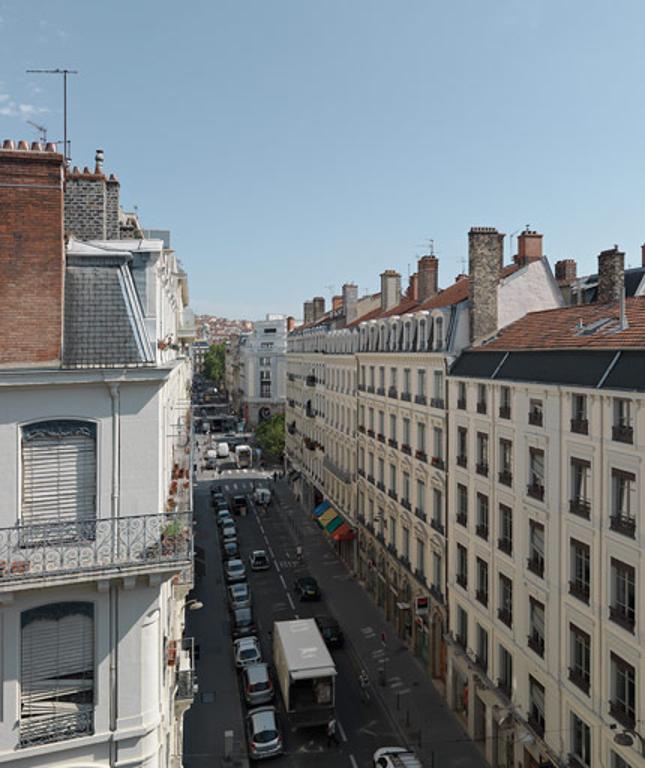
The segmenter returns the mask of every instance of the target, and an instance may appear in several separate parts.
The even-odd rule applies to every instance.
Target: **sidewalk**
[[[412,653],[398,639],[395,628],[387,623],[384,614],[337,556],[319,527],[300,506],[285,481],[278,481],[275,487],[278,498],[292,513],[299,527],[304,553],[312,574],[318,581],[333,612],[343,629],[357,666],[366,670],[371,682],[371,691],[383,704],[400,734],[402,743],[409,745],[419,755],[425,768],[486,768],[487,764],[481,752],[469,737]],[[383,630],[386,636],[385,648],[380,640]],[[385,665],[385,681],[379,671]]]

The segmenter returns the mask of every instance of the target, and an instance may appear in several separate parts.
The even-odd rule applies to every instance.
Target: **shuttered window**
[[[26,525],[36,525],[42,523],[76,523],[94,520],[96,516],[96,428],[91,422],[69,421],[43,422],[22,427],[22,522]]]
[[[20,744],[25,746],[63,740],[93,733],[94,689],[94,627],[93,604],[84,602],[69,602],[43,606],[23,612],[21,618],[21,691]]]

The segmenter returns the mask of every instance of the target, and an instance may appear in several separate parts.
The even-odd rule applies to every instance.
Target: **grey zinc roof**
[[[126,253],[116,253],[94,248],[80,247],[75,242],[68,252],[65,279],[64,342],[63,351],[63,365],[67,367],[115,367],[149,365],[154,363],[154,353],[146,334],[141,307],[128,264],[131,257]]]

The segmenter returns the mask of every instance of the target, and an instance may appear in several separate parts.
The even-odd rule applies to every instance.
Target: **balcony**
[[[421,461],[427,462],[427,454],[424,450],[419,449],[415,451],[415,458]]]
[[[633,517],[621,514],[615,514],[610,517],[610,529],[614,531],[630,538],[635,538],[636,519]]]
[[[372,484],[375,484],[375,479],[373,475],[369,474],[367,476],[367,481]]]
[[[313,387],[316,385],[317,380],[315,376],[313,375],[310,375],[306,376],[305,381],[306,386]]]
[[[482,524],[478,524],[475,529],[476,535],[485,540],[488,540],[489,530],[488,525]]]
[[[543,501],[544,497],[544,485],[540,484],[536,482],[534,482],[527,485],[527,495],[532,498],[538,500]]]
[[[365,478],[366,476],[365,470],[361,468],[360,467],[357,471],[358,475],[361,477]]]
[[[527,569],[533,573],[541,578],[545,577],[544,576],[544,558],[541,556],[533,554],[527,560]]]
[[[406,499],[402,499],[400,502],[401,506],[406,509],[406,510],[411,511],[412,507],[410,501]]]
[[[544,717],[537,718],[532,712],[528,717],[528,724],[531,728],[540,738],[544,737],[545,728],[544,723]]]
[[[432,584],[429,589],[430,593],[436,601],[443,605],[444,602],[444,596],[440,589],[436,584]]]
[[[466,410],[467,406],[467,404],[466,399],[458,399],[457,402],[457,408],[460,410]]]
[[[621,424],[612,426],[612,439],[617,442],[620,442],[629,444],[633,444],[633,427],[626,425],[619,425]]]
[[[37,717],[26,719],[20,722],[19,745],[23,748],[28,748],[55,742],[66,741],[80,737],[93,735],[94,731],[94,709],[80,709],[76,712],[65,714],[41,715]]]
[[[426,586],[426,579],[425,572],[421,569],[416,569],[415,568],[413,573],[415,577],[420,583],[421,585]]]
[[[55,522],[0,529],[0,589],[23,589],[27,585],[38,585],[82,580],[89,578],[107,578],[130,574],[180,570],[191,561],[193,549],[192,512],[183,512],[122,517],[81,522]]]
[[[498,474],[498,480],[500,484],[510,487],[512,486],[512,472],[506,469],[503,469]]]
[[[581,498],[570,499],[569,508],[569,512],[577,516],[588,520],[590,517],[591,504],[589,500]]]
[[[588,420],[585,418],[572,418],[570,421],[570,429],[572,433],[587,435],[588,433]]]
[[[461,467],[466,469],[467,467],[467,456],[465,455],[459,455],[456,457],[456,461],[457,465]]]
[[[396,449],[398,447],[398,443],[396,439],[391,438],[386,442],[388,442],[388,446]]]
[[[366,386],[363,384],[358,384],[357,389],[359,390],[357,391],[363,392],[366,390]]]
[[[431,406],[435,408],[442,409],[446,408],[445,407],[445,403],[443,399],[444,398],[433,397],[430,402]]]
[[[379,387],[377,388],[376,389],[376,394],[380,396],[385,396],[385,388],[383,387]]]
[[[541,427],[543,426],[543,415],[542,411],[538,410],[530,410],[528,416],[528,424]]]
[[[334,462],[326,456],[323,460],[323,466],[335,476],[340,481],[345,484],[350,484],[352,481],[352,476],[350,472],[340,467]]]
[[[401,446],[401,451],[405,454],[410,455],[412,454],[412,450],[410,446],[410,445],[403,443]]]
[[[476,466],[476,470],[477,474],[484,476],[488,476],[488,464],[484,462],[477,462]]]
[[[365,426],[363,425],[358,425],[357,429],[359,433],[364,434],[365,434],[366,430]]]
[[[459,511],[461,512],[457,512],[456,517],[456,522],[461,525],[465,527],[467,527],[467,514],[464,512]]]
[[[617,624],[627,631],[633,634],[635,627],[635,615],[634,610],[630,610],[623,606],[609,605],[609,616],[610,620]]]
[[[543,658],[544,654],[545,642],[543,637],[536,632],[534,632],[528,636],[527,641],[528,647],[532,650],[539,656]]]
[[[176,685],[175,700],[177,707],[183,711],[188,708],[192,704],[197,687],[195,669],[194,644],[194,638],[182,638],[177,672],[176,677]]]
[[[390,386],[388,390],[388,397],[395,399],[399,398],[398,397],[398,391],[396,387],[392,386]]]
[[[499,608],[497,612],[498,619],[503,623],[510,628],[512,627],[512,612],[508,609],[503,608]]]
[[[499,417],[507,420],[511,418],[511,409],[509,405],[500,405],[499,408]]]
[[[366,392],[370,394],[374,394],[375,393],[375,389],[374,385],[368,385],[366,388]]]
[[[477,413],[486,415],[487,411],[487,407],[486,402],[480,401],[479,401],[476,407]]]
[[[372,438],[376,437],[375,436],[375,432],[373,428],[371,428],[367,430],[367,435]]]
[[[425,395],[416,395],[414,399],[414,403],[421,405],[426,405],[427,403],[427,399]]]
[[[388,496],[392,499],[396,501],[397,499],[397,494],[395,489],[392,489],[388,490]]]
[[[478,589],[475,594],[477,601],[481,603],[483,606],[488,607],[488,592],[480,589]]]
[[[590,676],[588,672],[575,668],[569,668],[568,677],[569,681],[571,682],[588,695],[590,688]]]
[[[456,583],[464,589],[467,589],[467,576],[464,574],[458,573],[456,576]]]
[[[510,556],[512,555],[512,540],[508,538],[503,537],[498,539],[498,549],[506,554]]]
[[[428,519],[427,518],[426,514],[423,510],[418,507],[416,507],[414,513],[416,517],[424,522]]]
[[[443,458],[437,456],[433,456],[431,460],[431,465],[441,470],[444,470],[445,466],[445,464]]]
[[[609,714],[621,724],[624,728],[633,729],[636,723],[635,719],[635,715],[633,707],[629,707],[625,702],[618,700],[610,700],[609,705]]]
[[[569,580],[569,594],[585,603],[589,604],[590,594],[590,589],[589,585],[579,581]]]
[[[412,396],[410,392],[409,391],[405,391],[401,393],[400,399],[403,401],[407,402],[411,402],[412,398]]]
[[[385,435],[381,433],[378,433],[377,436],[377,440],[381,443],[385,444],[386,440]]]
[[[380,481],[377,481],[376,485],[379,490],[385,492],[385,486],[384,482]]]

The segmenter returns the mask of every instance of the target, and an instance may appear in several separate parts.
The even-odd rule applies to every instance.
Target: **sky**
[[[27,119],[47,127],[50,140],[62,137],[62,85],[57,76],[26,74],[25,69],[65,67],[79,70],[69,81],[69,124],[73,165],[92,166],[96,147],[105,149],[105,170],[120,177],[122,206],[137,206],[144,227],[171,229],[172,244],[189,274],[191,304],[197,312],[256,319],[275,311],[302,317],[302,302],[317,294],[329,298],[347,281],[356,281],[361,291],[377,291],[382,270],[397,268],[405,279],[432,239],[440,264],[440,285],[449,285],[467,262],[467,230],[472,226],[494,226],[507,234],[507,259],[514,251],[516,233],[527,225],[544,233],[544,247],[552,265],[561,258],[576,258],[580,275],[595,271],[597,253],[618,243],[626,253],[626,263],[637,267],[645,234],[645,4],[640,0],[192,0],[182,3],[165,0],[0,0],[0,138],[39,138]]]

